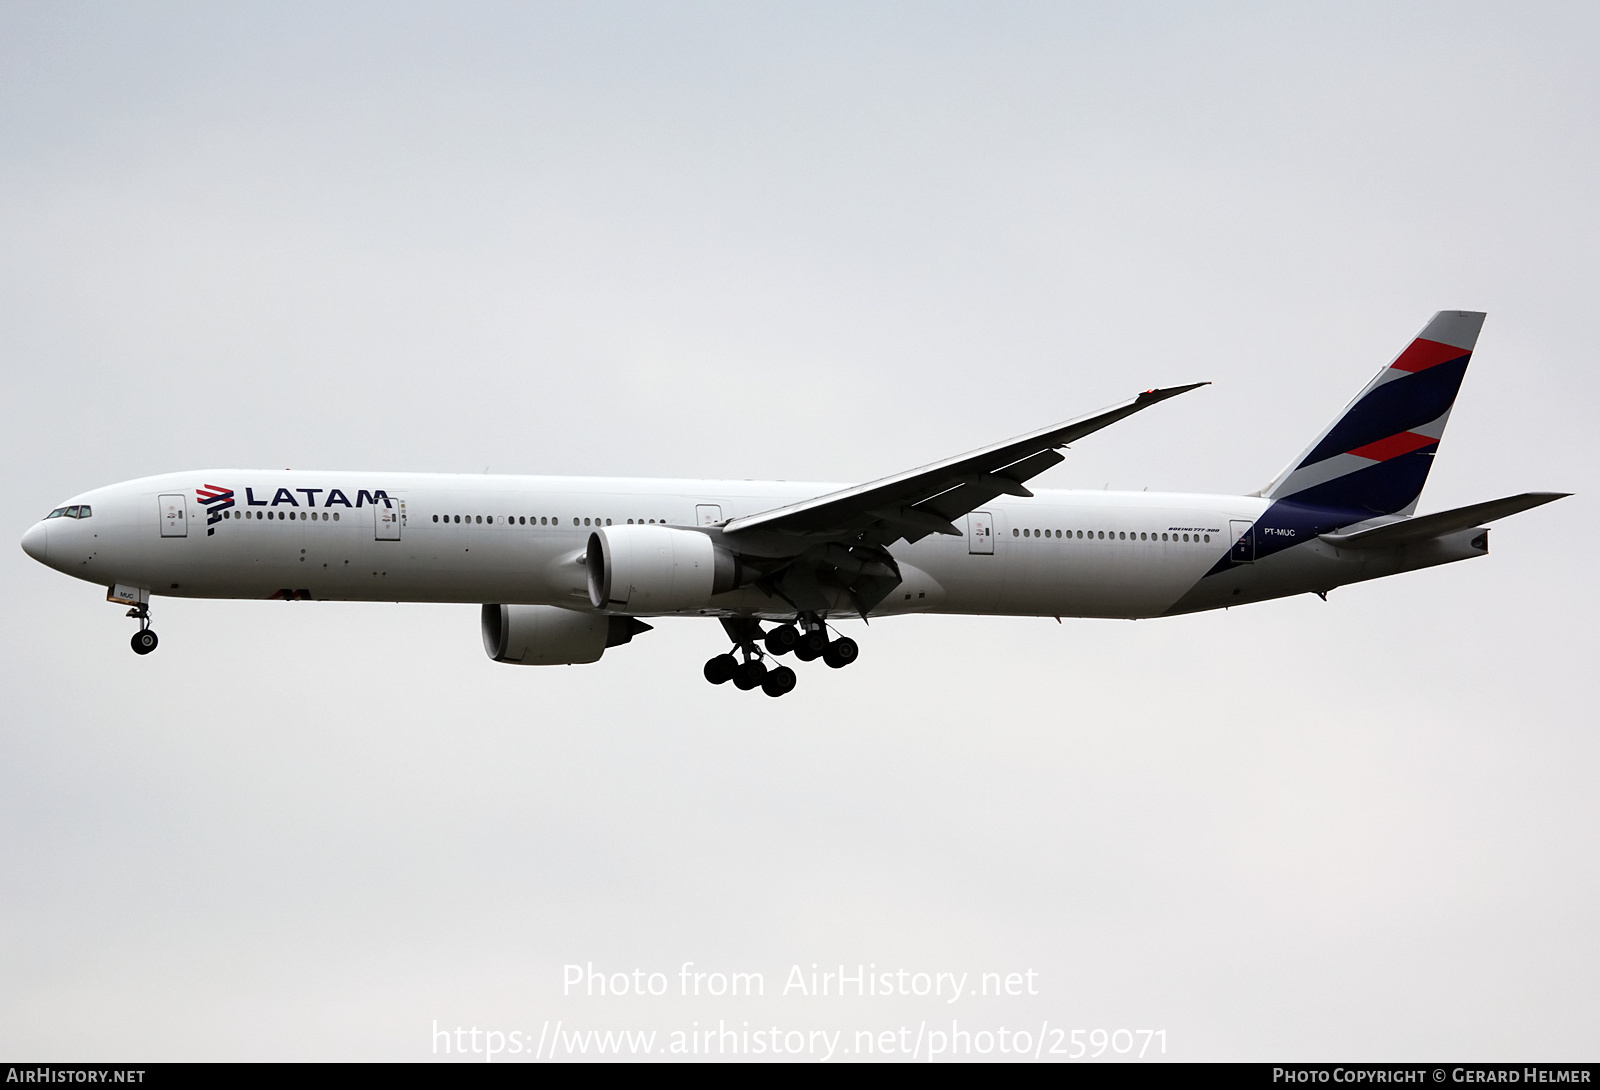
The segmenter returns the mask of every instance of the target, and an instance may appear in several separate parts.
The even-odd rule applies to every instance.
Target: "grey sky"
[[[1593,1058],[1600,1043],[1600,803],[1595,799],[1593,323],[1600,169],[1600,13],[1591,5],[261,5],[16,5],[0,10],[0,428],[12,546],[0,554],[11,609],[0,653],[10,708],[0,728],[0,1054],[33,1059],[421,1058],[432,1025],[671,1029],[726,1020],[851,1032],[955,1016],[971,1027],[1164,1028],[1175,1058]],[[517,670],[484,658],[473,607],[156,601],[161,651],[136,660],[119,610],[15,548],[24,528],[67,494],[151,472],[234,465],[864,480],[1075,415],[1160,383],[1217,382],[1082,442],[1041,485],[1245,491],[1261,486],[1441,307],[1490,312],[1421,509],[1546,488],[1580,495],[1498,526],[1488,560],[1226,613],[1140,623],[924,618],[854,626],[861,663],[808,677],[782,702],[708,687],[697,672],[721,640],[712,623],[672,622],[590,667]],[[791,963],[949,971],[1037,969],[1041,995],[948,1005],[775,997]],[[742,1002],[562,998],[562,964],[764,971],[770,996]]]

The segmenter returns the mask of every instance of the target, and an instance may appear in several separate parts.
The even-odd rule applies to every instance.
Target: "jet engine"
[[[485,604],[482,608],[482,634],[486,651],[495,662],[524,665],[556,665],[589,663],[599,659],[606,648],[629,642],[638,633],[650,630],[652,626],[631,617],[598,615],[545,605],[509,605]]]
[[[589,598],[595,608],[654,614],[706,608],[712,595],[734,589],[747,579],[744,567],[730,551],[715,544],[709,534],[657,525],[606,526],[590,534],[586,557]]]

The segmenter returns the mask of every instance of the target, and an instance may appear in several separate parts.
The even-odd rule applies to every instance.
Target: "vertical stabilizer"
[[[1310,507],[1348,511],[1352,520],[1387,514],[1410,515],[1414,511],[1485,317],[1483,312],[1441,311],[1394,361],[1384,368],[1342,413],[1262,494],[1271,499]]]

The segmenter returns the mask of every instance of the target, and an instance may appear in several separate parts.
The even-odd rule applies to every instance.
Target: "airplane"
[[[1065,460],[1062,448],[1203,383],[1148,390],[1118,405],[925,466],[853,486],[756,481],[212,469],[142,478],[77,494],[25,532],[22,549],[53,569],[102,586],[139,623],[131,644],[140,656],[157,648],[149,612],[151,597],[481,603],[481,632],[488,657],[501,664],[587,664],[653,627],[644,618],[699,616],[719,618],[731,646],[703,666],[706,680],[782,697],[798,679],[783,657],[841,668],[857,660],[859,648],[834,622],[927,613],[1050,617],[1153,618],[1224,608],[1305,593],[1487,555],[1488,523],[1569,495],[1536,491],[1420,516],[1414,512],[1485,317],[1480,311],[1441,311],[1270,484],[1249,496],[1030,489],[1027,482]]]

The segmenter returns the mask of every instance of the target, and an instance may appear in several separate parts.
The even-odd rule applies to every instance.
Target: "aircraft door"
[[[1229,557],[1233,563],[1253,563],[1255,558],[1253,522],[1241,520],[1230,520],[1230,535],[1231,547]]]
[[[375,540],[401,540],[402,512],[403,506],[398,500],[386,499],[380,504],[374,504],[373,508],[375,520]]]
[[[165,537],[187,537],[186,498],[183,494],[162,494],[158,498],[161,522],[160,536]]]
[[[990,512],[976,511],[968,514],[968,534],[969,554],[993,555],[994,551],[993,517]]]
[[[696,525],[702,527],[712,527],[722,524],[722,518],[720,505],[714,504],[701,504],[696,506]]]

